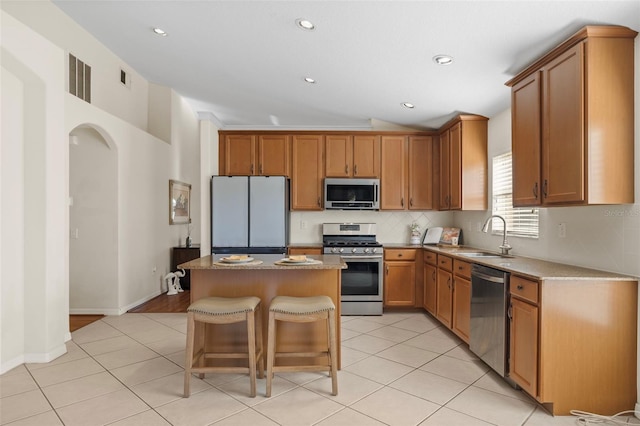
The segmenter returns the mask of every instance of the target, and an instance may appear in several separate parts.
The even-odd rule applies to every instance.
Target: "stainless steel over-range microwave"
[[[357,179],[335,178],[325,178],[324,192],[325,196],[325,201],[324,205],[326,210],[379,210],[380,188],[380,183],[379,179]]]

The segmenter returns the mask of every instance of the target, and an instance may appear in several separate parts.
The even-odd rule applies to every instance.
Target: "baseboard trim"
[[[157,291],[152,294],[138,300],[126,306],[119,309],[119,313],[116,315],[120,315],[125,313],[129,310],[138,306],[162,294],[162,292],[161,291]]]
[[[125,313],[129,310],[138,306],[162,294],[164,292],[158,291],[150,295],[148,295],[130,304],[123,307],[115,308],[90,308],[70,309],[69,312],[70,315],[96,315],[117,316],[121,315]]]
[[[640,402],[637,402],[635,405],[635,409],[634,414],[636,418],[640,419]]]

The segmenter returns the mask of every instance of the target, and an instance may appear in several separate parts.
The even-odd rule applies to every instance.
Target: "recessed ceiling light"
[[[416,106],[411,103],[407,102],[403,102],[401,105],[406,108],[409,109],[411,109],[416,108],[414,107]]]
[[[299,18],[300,19],[296,19],[296,24],[301,28],[305,30],[309,30],[310,31],[315,29],[315,25],[310,21],[305,19]]]
[[[165,37],[168,35],[165,31],[160,28],[153,28],[153,32],[158,35]]]
[[[311,84],[315,84],[316,82],[316,80],[312,78],[308,77],[306,77],[305,76],[304,81]]]
[[[437,55],[433,57],[433,60],[436,64],[441,65],[449,65],[453,62],[453,58],[451,56],[447,55]]]

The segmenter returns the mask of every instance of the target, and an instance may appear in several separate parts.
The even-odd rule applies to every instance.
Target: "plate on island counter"
[[[228,256],[230,257],[223,257],[219,260],[224,263],[246,263],[250,262],[254,260],[254,258],[250,257],[249,257],[248,257]]]
[[[312,262],[315,260],[307,257],[303,259],[287,258],[285,258],[281,259],[281,262],[286,263],[307,263]]]

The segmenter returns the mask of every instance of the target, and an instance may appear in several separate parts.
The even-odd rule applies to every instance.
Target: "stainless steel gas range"
[[[382,315],[383,309],[383,247],[376,239],[376,223],[324,223],[323,228],[323,254],[335,254],[340,255],[347,265],[347,269],[342,271],[341,282],[341,307],[342,315]]]

